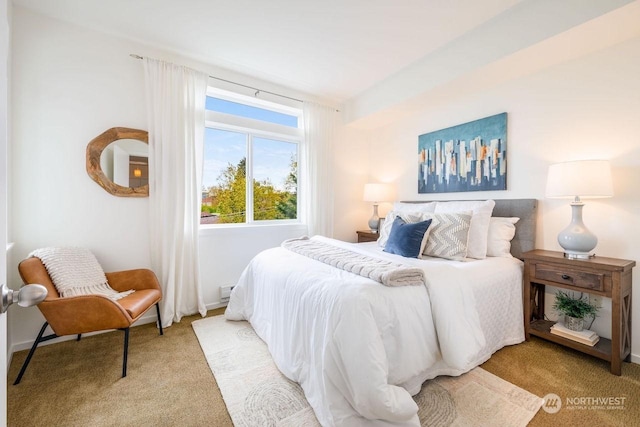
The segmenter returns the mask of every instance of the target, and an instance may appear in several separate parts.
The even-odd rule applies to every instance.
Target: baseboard
[[[228,305],[228,302],[223,302],[225,303],[219,302],[215,302],[217,303],[206,304],[206,307],[207,311],[220,308],[225,307]]]
[[[14,352],[30,349],[34,341],[32,340],[18,343],[12,343],[8,356],[7,370],[9,369]],[[154,310],[150,310],[138,320],[133,327],[156,322],[157,316]],[[38,347],[76,339],[76,335],[67,335],[69,336],[64,336],[41,343]],[[205,304],[207,311],[227,306],[227,303],[214,302],[216,303]],[[103,331],[93,332],[82,335],[84,336],[90,336],[113,331],[114,330],[105,330]]]

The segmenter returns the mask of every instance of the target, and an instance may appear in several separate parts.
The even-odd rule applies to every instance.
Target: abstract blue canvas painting
[[[507,143],[507,112],[418,136],[418,158],[419,162],[418,179],[418,190],[419,194],[477,191],[506,190],[507,169],[506,165]]]

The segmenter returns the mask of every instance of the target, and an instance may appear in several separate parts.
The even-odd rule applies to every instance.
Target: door
[[[7,214],[7,148],[8,126],[8,97],[9,53],[9,0],[0,0],[0,47],[0,283],[6,283]],[[7,414],[7,313],[0,315],[0,426],[6,426]]]

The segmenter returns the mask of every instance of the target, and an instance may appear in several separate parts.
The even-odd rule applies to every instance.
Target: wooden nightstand
[[[611,258],[597,257],[586,260],[572,260],[565,258],[563,253],[543,250],[533,250],[523,254],[524,264],[524,304],[525,336],[527,340],[534,335],[574,349],[610,362],[612,374],[621,375],[621,360],[629,361],[631,349],[631,312],[632,290],[632,268],[636,265],[635,261]],[[544,293],[545,285],[612,298],[611,326],[612,324],[611,340],[603,338],[593,347],[582,344],[550,333],[550,328],[555,322],[544,320]]]
[[[358,239],[358,243],[377,241],[379,237],[379,235],[377,232],[373,232],[369,230],[364,230],[366,231],[357,231]]]

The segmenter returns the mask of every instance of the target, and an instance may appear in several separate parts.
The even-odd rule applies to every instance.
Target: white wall
[[[362,201],[364,186],[369,180],[370,144],[363,131],[350,128],[342,128],[338,139],[335,144],[334,167],[334,185],[335,189],[334,212],[334,238],[353,242],[357,241],[356,231],[369,229],[367,222],[372,213],[372,204]]]
[[[508,191],[433,195],[432,199],[459,198],[539,198],[539,212],[537,247],[552,250],[561,250],[556,241],[557,233],[569,223],[571,213],[567,200],[545,199],[546,172],[549,164],[560,161],[595,158],[611,159],[615,194],[612,199],[586,200],[583,220],[600,239],[596,251],[600,255],[640,261],[640,199],[638,189],[640,176],[640,37],[629,40],[579,58],[557,64],[529,75],[500,79],[500,69],[496,67],[489,86],[461,92],[455,86],[421,102],[415,113],[388,126],[369,132],[372,175],[382,180],[394,179],[398,187],[398,199],[428,199],[427,195],[417,195],[417,135],[503,112],[508,112]],[[640,310],[633,310],[633,354],[635,362],[640,362]],[[602,335],[610,337],[609,303],[593,326]],[[633,281],[634,307],[640,306],[640,269],[636,267]]]
[[[322,102],[309,96],[197,62],[170,52],[57,21],[15,6],[12,48],[14,53],[12,89],[14,94],[12,106],[14,136],[12,141],[13,195],[11,202],[10,234],[16,245],[9,259],[9,281],[14,289],[21,284],[16,265],[33,250],[43,246],[75,245],[87,247],[94,252],[106,271],[149,267],[148,198],[115,198],[92,181],[85,170],[85,149],[89,141],[109,128],[117,126],[146,129],[146,113],[142,62],[130,57],[130,53],[164,59],[206,71],[213,75],[290,96]],[[205,302],[210,309],[219,306],[219,286],[235,283],[250,258],[262,249],[279,245],[283,239],[307,233],[304,226],[208,229],[201,233],[201,273]],[[9,321],[14,350],[30,346],[43,320],[36,307],[14,311]],[[353,170],[346,168],[336,174],[353,175]],[[154,319],[151,312],[146,319]],[[348,223],[348,218],[338,223]]]
[[[9,280],[15,289],[22,283],[16,271],[18,262],[34,249],[47,246],[86,246],[94,252],[107,271],[149,266],[147,217],[149,204],[146,199],[113,197],[92,181],[85,169],[85,149],[89,141],[109,128],[119,126],[144,129],[146,125],[141,64],[128,56],[132,48],[131,44],[60,23],[15,7],[13,15],[12,121],[13,125],[12,154],[12,195],[10,217],[10,233],[15,246],[9,259]],[[9,320],[13,343],[20,348],[34,339],[43,319],[36,307],[13,312]]]

